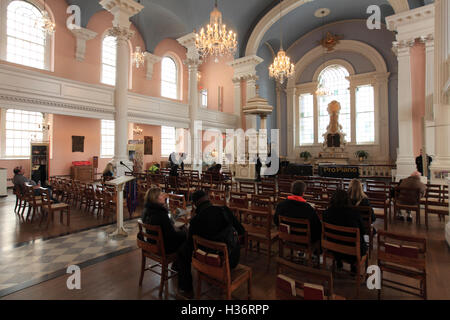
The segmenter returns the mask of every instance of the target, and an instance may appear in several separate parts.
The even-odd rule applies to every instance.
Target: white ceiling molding
[[[147,66],[146,78],[149,80],[152,80],[154,69],[154,64],[159,63],[162,59],[162,57],[157,56],[148,52],[147,52],[145,57]]]
[[[77,27],[70,30],[75,37],[76,39],[76,50],[75,54],[76,60],[81,62],[84,61],[86,48],[86,41],[94,39],[97,35],[97,33],[88,29],[80,27]]]
[[[333,52],[346,51],[355,52],[360,54],[367,58],[372,63],[375,68],[377,73],[387,73],[387,67],[383,57],[376,49],[369,45],[365,43],[359,41],[351,40],[341,40],[339,44],[337,44]],[[314,48],[304,55],[295,65],[295,75],[288,80],[287,88],[294,88],[300,76],[305,69],[312,63],[318,59],[324,54],[322,46],[319,45]]]
[[[256,77],[256,66],[265,60],[255,55],[246,56],[226,63],[234,69],[233,81],[247,80],[249,78]]]
[[[394,10],[395,13],[402,13],[400,12],[408,11],[410,8],[407,0],[388,0],[388,1]]]
[[[253,30],[249,39],[247,43],[245,54],[247,56],[256,55],[260,44],[265,34],[280,18],[280,5],[282,5],[282,9],[281,16],[284,16],[293,10],[307,3],[315,0],[284,0],[282,4],[278,4],[273,8],[258,22],[256,26]]]

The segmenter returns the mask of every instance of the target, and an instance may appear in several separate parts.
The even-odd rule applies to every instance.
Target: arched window
[[[319,138],[326,132],[326,129],[329,123],[328,105],[331,101],[336,100],[341,104],[341,108],[339,116],[339,123],[343,126],[343,131],[346,135],[346,141],[351,142],[351,119],[350,112],[351,114],[350,100],[349,81],[345,78],[349,76],[347,69],[339,65],[331,65],[322,70],[317,81],[329,90],[328,94],[323,96],[318,96],[319,114]]]
[[[164,57],[162,60],[161,75],[161,96],[164,97],[174,99],[178,99],[178,71],[176,62],[172,58],[168,57]]]
[[[6,41],[6,60],[10,62],[41,69],[46,69],[46,37],[43,31],[38,27],[40,19],[42,19],[42,14],[40,10],[31,3],[24,1],[13,1],[7,6]]]
[[[107,36],[103,38],[102,49],[102,71],[101,82],[110,85],[115,86],[116,78],[116,61],[117,45],[116,38],[112,36]]]

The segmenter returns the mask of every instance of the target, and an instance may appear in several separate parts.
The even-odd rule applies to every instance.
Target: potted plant
[[[303,158],[305,163],[311,158],[312,158],[312,156],[310,152],[308,151],[304,151],[300,153],[300,157]]]
[[[366,159],[367,159],[369,155],[367,151],[361,150],[359,150],[355,152],[355,157],[359,158],[359,162],[360,160],[361,162]]]

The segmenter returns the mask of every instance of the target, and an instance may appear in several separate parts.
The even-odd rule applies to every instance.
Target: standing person
[[[419,171],[424,177],[423,162],[423,149],[420,149],[420,154],[415,160],[418,173]],[[430,176],[430,167],[432,160],[432,158],[428,155],[426,155],[427,161],[427,177],[429,180]]]
[[[361,216],[351,206],[351,202],[347,192],[343,190],[337,190],[333,195],[331,199],[330,206],[323,214],[323,221],[330,224],[347,227],[358,228],[360,231],[360,240],[361,256],[365,255],[367,251],[366,243],[363,236],[366,232]],[[343,265],[343,260],[351,264],[351,272],[356,274],[355,256],[338,253],[334,253],[338,269],[342,269]]]
[[[186,240],[186,233],[183,231],[176,231],[171,219],[169,217],[170,214],[165,205],[165,201],[167,197],[167,194],[161,192],[160,188],[150,188],[145,195],[145,200],[144,209],[142,215],[142,219],[143,223],[156,226],[160,226],[163,238],[164,246],[167,255],[168,254],[175,253]]]
[[[417,205],[417,201],[421,201],[415,198],[416,193],[414,190],[418,190],[420,194],[420,198],[425,195],[426,187],[420,180],[421,175],[419,171],[415,171],[408,178],[402,179],[398,187],[400,190],[397,201],[402,204],[413,205]],[[404,221],[404,218],[400,210],[399,212],[398,210],[396,218],[400,220]],[[410,211],[407,211],[407,221],[412,223],[412,216]],[[401,190],[401,188],[406,188],[411,190]]]
[[[178,286],[181,294],[190,298],[193,294],[192,278],[191,269],[192,255],[194,247],[193,242],[193,236],[197,235],[208,240],[226,243],[228,248],[230,268],[232,269],[238,265],[240,256],[240,250],[239,243],[230,244],[227,239],[221,238],[225,229],[232,226],[237,235],[243,235],[245,230],[228,207],[215,206],[210,202],[207,194],[203,190],[199,190],[193,193],[192,198],[194,216],[190,222],[188,240],[178,252],[177,258],[178,278]]]
[[[184,160],[186,159],[186,155],[185,153],[181,153],[180,156],[180,160],[181,162],[180,167],[181,165],[181,169],[184,173]]]
[[[312,247],[317,251],[320,247],[322,228],[321,222],[315,210],[303,197],[304,193],[306,190],[306,184],[302,181],[299,180],[292,183],[291,189],[292,195],[288,196],[287,200],[284,200],[277,204],[274,220],[275,225],[279,226],[279,216],[300,219],[307,219],[310,223],[310,227]]]

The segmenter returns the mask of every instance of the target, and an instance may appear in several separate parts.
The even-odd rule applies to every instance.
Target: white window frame
[[[7,108],[1,108],[0,111],[0,115],[1,119],[0,123],[1,141],[1,146],[0,151],[1,159],[30,159],[30,156],[18,155],[6,155],[6,118],[7,110],[16,110],[28,112],[36,112],[36,111],[17,109],[11,108],[5,109]],[[43,123],[44,122],[45,116],[45,114],[42,114]],[[44,131],[43,133],[43,141],[44,139]]]
[[[312,118],[313,124],[313,130],[315,131],[314,129],[316,120],[315,113],[316,115],[315,109],[316,103],[314,102],[316,97],[313,94],[309,93],[301,93],[303,94],[299,94],[298,108],[299,118],[299,124],[302,122],[300,120],[302,119],[301,114],[301,97],[304,95],[310,95],[312,96],[313,106],[313,113],[312,117],[308,117],[308,118]],[[299,129],[298,135],[299,143],[300,146],[309,146],[314,144],[315,136],[314,131],[313,134],[313,141],[312,143],[308,142],[309,143],[303,143],[301,140],[301,130],[299,125]]]
[[[104,42],[106,38],[110,37],[114,38],[111,36],[109,36],[107,32],[105,32],[102,38],[101,45],[101,57],[100,64],[101,68],[100,73],[100,83],[107,85],[114,86],[115,86],[115,81],[114,82],[114,84],[110,83],[107,83],[103,81],[104,77],[103,79],[104,65],[106,65],[103,61],[104,52],[103,48]],[[116,76],[117,64],[115,61],[114,70],[114,77],[117,77]],[[117,40],[116,42],[116,56],[117,54]],[[116,80],[115,78],[113,79]]]
[[[359,122],[358,121],[358,114],[371,113],[373,113],[373,140],[371,141],[362,141],[358,142],[357,138],[354,144],[360,145],[371,144],[375,142],[375,137],[376,131],[375,126],[376,128],[375,117],[375,90],[374,86],[370,84],[365,84],[367,85],[359,85],[355,87],[355,123]],[[362,87],[371,87],[373,92],[373,111],[368,111],[358,112],[358,109],[357,90]],[[355,126],[356,128],[356,123]]]
[[[7,9],[10,3],[14,1],[24,1],[22,0],[0,0],[0,60],[6,61],[7,55]],[[53,68],[52,59],[54,47],[54,35],[47,35],[47,36],[44,48],[44,68],[39,70],[44,70],[52,72],[54,71]],[[33,5],[42,12],[42,3],[36,0],[27,0],[27,2]],[[52,18],[52,14],[50,9],[47,3],[46,9],[49,13],[50,18]],[[32,68],[34,67],[27,66],[26,67]]]
[[[113,120],[107,119],[104,119],[100,120],[100,134],[101,138],[100,149],[100,158],[111,158],[114,156],[115,150],[115,121]],[[104,150],[104,142],[103,137],[104,139],[103,129],[104,121],[112,122],[114,125],[114,127],[112,131],[112,134],[108,134],[107,136],[112,136],[113,138],[113,146],[112,150],[113,150],[112,154],[108,154],[103,152]],[[110,130],[109,127],[108,130]]]
[[[178,62],[178,60],[174,55],[170,54],[167,54],[162,57],[161,62],[161,69],[160,90],[160,94],[162,98],[176,100],[181,100],[180,90],[181,76],[181,71],[180,66]],[[162,78],[163,70],[163,62],[165,58],[169,58],[174,62],[176,69],[176,96],[175,98],[163,96],[163,85],[162,87],[163,81],[163,76]]]
[[[199,93],[200,100],[200,104],[202,108],[208,108],[208,91],[207,89],[204,89],[200,90],[200,95]],[[205,98],[205,102],[204,100]]]
[[[176,151],[176,129],[175,127],[165,126],[161,126],[161,157],[169,157],[171,153]],[[167,149],[168,151],[168,153],[164,152],[165,146],[164,148],[165,143],[168,143],[164,140],[171,140],[171,137],[167,138],[168,137],[164,137],[163,133],[164,129],[168,129],[169,128],[173,129],[173,148],[169,149]]]

